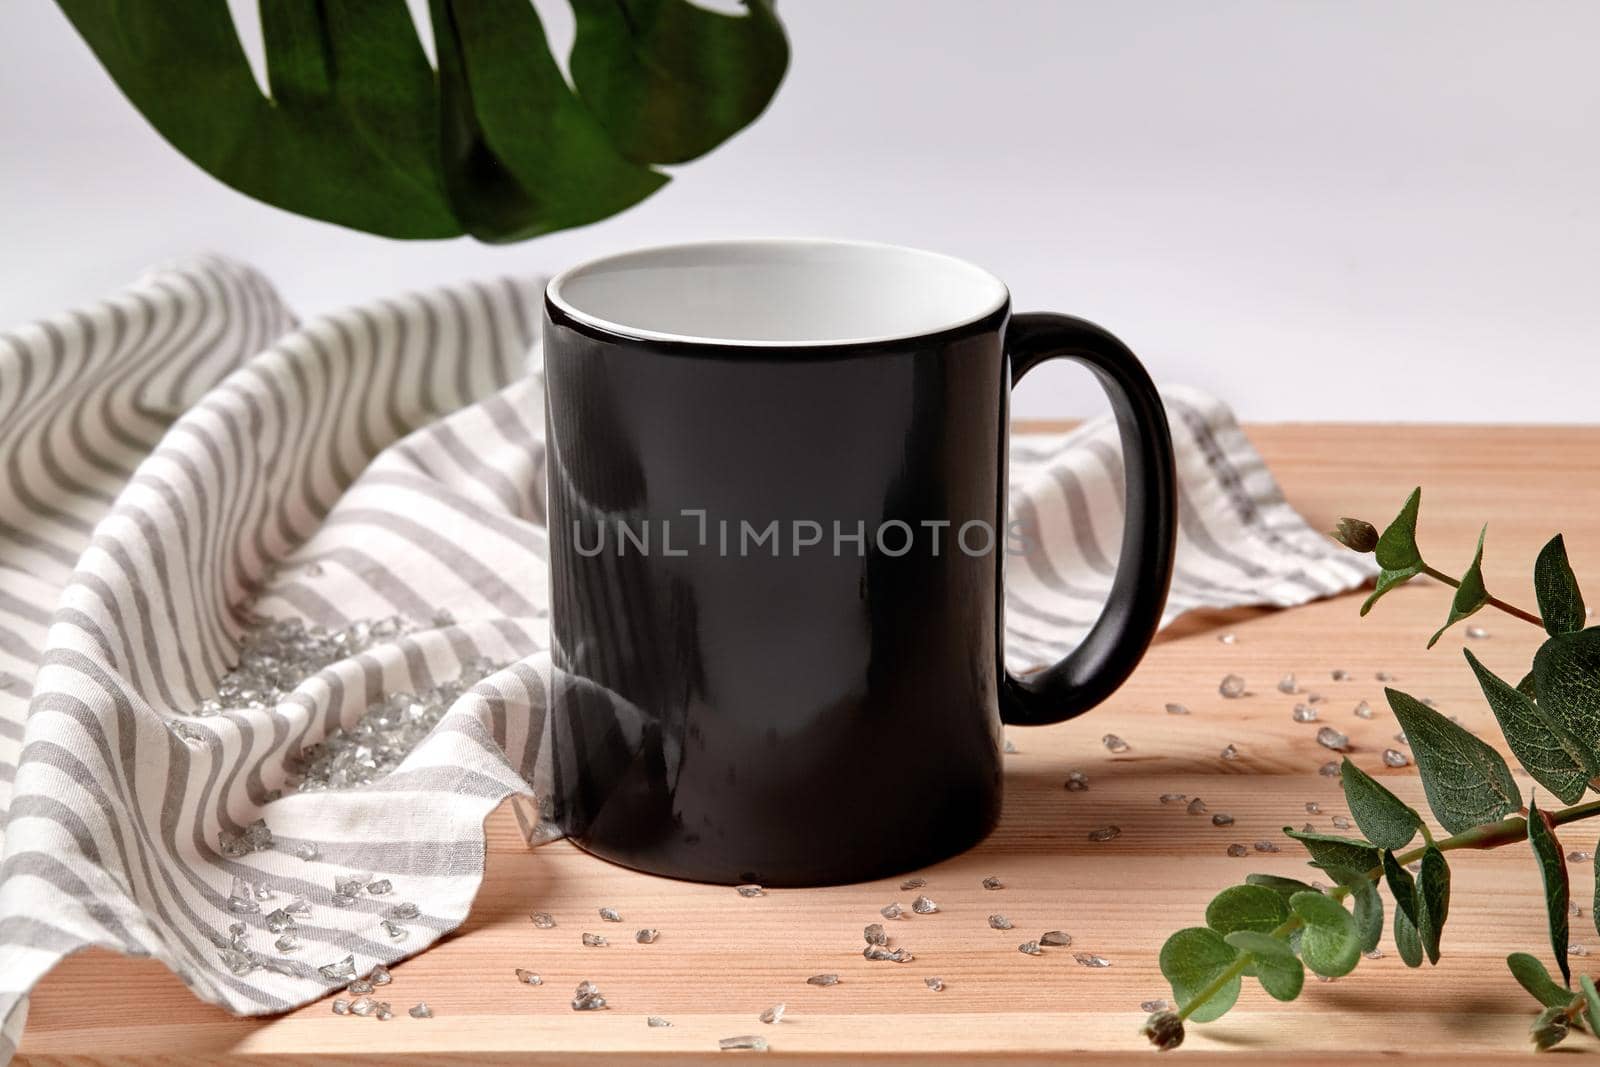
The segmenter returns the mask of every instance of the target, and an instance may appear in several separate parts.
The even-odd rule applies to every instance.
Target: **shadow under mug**
[[[1150,378],[1128,348],[1098,326],[1059,314],[1011,314],[1007,288],[989,272],[943,255],[883,245],[805,240],[697,243],[625,253],[576,267],[551,280],[544,305],[552,650],[550,818],[582,848],[628,867],[699,882],[831,885],[892,875],[939,861],[976,843],[996,825],[1002,800],[1002,726],[1059,723],[1098,704],[1125,680],[1154,636],[1170,581],[1176,523],[1175,469],[1166,415]],[[1003,669],[1004,557],[1024,532],[1006,525],[1008,391],[1028,370],[1053,357],[1085,364],[1106,390],[1119,425],[1126,475],[1124,539],[1109,601],[1084,643],[1058,664],[1022,678]]]

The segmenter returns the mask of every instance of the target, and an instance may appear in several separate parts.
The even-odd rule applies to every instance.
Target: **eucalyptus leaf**
[[[1537,651],[1532,664],[1539,707],[1562,725],[1590,752],[1600,752],[1600,628],[1591,628],[1548,638]]]
[[[1405,965],[1410,968],[1417,968],[1421,966],[1424,956],[1424,951],[1419,932],[1412,919],[1397,907],[1393,917],[1393,936],[1397,951]]]
[[[1367,841],[1299,830],[1286,825],[1283,829],[1285,835],[1303,844],[1311,854],[1316,865],[1323,867],[1346,867],[1362,870],[1371,870],[1379,867],[1379,850]]]
[[[1576,578],[1568,560],[1562,535],[1558,534],[1547,543],[1537,557],[1534,573],[1534,586],[1542,621],[1547,632],[1553,636],[1583,629],[1586,621],[1586,609]]]
[[[1597,991],[1594,981],[1589,975],[1582,975],[1579,979],[1579,987],[1585,1001],[1585,1014],[1590,1029],[1595,1032],[1600,1033],[1600,991]]]
[[[1361,770],[1346,757],[1341,764],[1341,783],[1351,814],[1367,840],[1384,849],[1401,849],[1412,840],[1422,825],[1418,814],[1381,784]]]
[[[1159,954],[1160,969],[1172,987],[1175,999],[1180,1006],[1191,1007],[1190,1001],[1235,964],[1239,953],[1215,931],[1205,927],[1192,927],[1177,931],[1166,940]],[[1218,992],[1192,1008],[1188,1018],[1198,1023],[1211,1021],[1226,1013],[1238,999],[1242,984],[1240,977],[1234,976]]]
[[[1529,841],[1539,866],[1544,888],[1548,927],[1555,958],[1565,983],[1570,985],[1571,978],[1568,957],[1569,935],[1569,883],[1565,860],[1560,843],[1546,814],[1537,809],[1536,800],[1530,800],[1527,822]]]
[[[1360,947],[1363,952],[1370,952],[1378,946],[1382,935],[1384,918],[1384,906],[1375,884],[1367,873],[1346,868],[1327,868],[1327,873],[1341,885],[1350,890],[1354,916],[1360,938]]]
[[[1432,636],[1426,645],[1431,649],[1451,626],[1477,612],[1488,602],[1488,594],[1482,575],[1482,558],[1487,525],[1481,529],[1473,560],[1461,577],[1453,597],[1446,621]]]
[[[1274,930],[1290,917],[1289,907],[1283,895],[1270,888],[1247,884],[1227,888],[1213,898],[1206,910],[1206,923],[1212,929],[1224,935],[1237,930],[1252,930],[1264,933]]]
[[[1386,687],[1385,694],[1409,742],[1431,808],[1439,823],[1452,833],[1460,833],[1521,809],[1521,794],[1501,754],[1467,730],[1403,692]]]
[[[1541,708],[1525,694],[1488,670],[1468,648],[1464,653],[1513,753],[1534,779],[1568,804],[1577,802],[1586,792],[1589,780],[1600,774],[1600,759],[1567,730],[1566,726]]]
[[[257,85],[226,4],[205,0],[120,3],[113,0],[58,0],[59,5],[123,93],[169,143],[212,176],[248,196],[302,215],[397,239],[446,238],[468,233],[488,242],[516,240],[601,219],[640,201],[668,180],[654,165],[680,162],[714,147],[755,118],[770,99],[787,66],[787,42],[768,0],[748,0],[746,15],[714,13],[689,0],[572,0],[577,25],[570,86],[552,56],[538,14],[530,0],[430,0],[439,70],[430,67],[405,0],[278,0],[260,5],[269,94]]]
[[[1507,965],[1519,985],[1543,1005],[1564,1007],[1571,1003],[1572,992],[1554,981],[1541,961],[1529,953],[1512,953],[1506,957]]]
[[[1316,891],[1314,886],[1300,880],[1262,873],[1253,873],[1246,876],[1246,884],[1265,887],[1275,891],[1286,897],[1291,896],[1295,893],[1305,891]]]
[[[1290,906],[1305,923],[1299,952],[1307,967],[1323,977],[1336,978],[1349,973],[1359,962],[1361,940],[1354,917],[1336,900],[1322,893],[1298,893],[1290,899]]]
[[[1385,568],[1381,569],[1376,579],[1374,592],[1365,600],[1360,609],[1360,615],[1364,617],[1368,614],[1379,599],[1393,589],[1407,582],[1424,571],[1420,563],[1410,567],[1394,569]]]
[[[1440,946],[1443,930],[1448,914],[1450,895],[1450,871],[1442,853],[1430,844],[1424,851],[1417,883],[1418,932],[1430,963],[1437,964],[1440,957]]]
[[[1375,550],[1376,559],[1380,567],[1389,570],[1401,570],[1413,567],[1420,567],[1423,561],[1415,539],[1420,504],[1421,488],[1417,487],[1408,497],[1400,512],[1381,535]]]
[[[1404,868],[1392,852],[1384,852],[1382,859],[1382,864],[1385,881],[1396,903],[1397,912],[1404,915],[1415,929],[1420,923],[1419,905],[1415,880],[1409,871]]]
[[[1254,960],[1256,976],[1267,993],[1279,1001],[1292,1001],[1298,997],[1304,985],[1304,967],[1284,940],[1251,930],[1238,930],[1225,935],[1225,941],[1241,952],[1250,954]]]

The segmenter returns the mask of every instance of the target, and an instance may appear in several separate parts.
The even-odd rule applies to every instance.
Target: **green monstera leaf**
[[[532,0],[429,0],[439,70],[430,66],[404,0],[263,0],[259,6],[270,93],[264,95],[255,81],[226,4],[213,0],[126,3],[119,0],[57,0],[121,90],[163,137],[201,168],[242,193],[298,214],[397,239],[449,238],[466,233],[486,242],[510,242],[596,221],[640,202],[669,180],[657,165],[680,163],[704,154],[753,121],[774,95],[788,64],[788,45],[771,0],[747,0],[744,15],[722,14],[685,0],[570,0],[577,24],[569,84],[554,60]]]

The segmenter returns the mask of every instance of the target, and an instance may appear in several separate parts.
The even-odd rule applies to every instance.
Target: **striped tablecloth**
[[[0,1063],[16,1050],[31,986],[63,955],[91,944],[164,961],[202,998],[243,1014],[280,1012],[343,984],[318,970],[351,955],[356,973],[419,951],[464,920],[483,874],[482,820],[506,795],[540,788],[546,666],[542,405],[537,346],[539,282],[505,279],[398,297],[300,324],[261,274],[211,257],[158,269],[105,301],[0,334],[0,1019]],[[1297,604],[1359,585],[1370,571],[1308,527],[1289,506],[1224,404],[1187,388],[1165,389],[1178,452],[1182,500],[1179,559],[1166,619],[1198,607]],[[1121,474],[1114,427],[1099,419],[1070,434],[1012,442],[1012,514],[1035,532],[1028,557],[1008,561],[1007,649],[1014,668],[1057,658],[1083,635],[1108,587],[1121,527]],[[476,658],[507,665],[472,686],[394,772],[365,788],[304,794],[286,788],[299,750],[396,692],[414,692],[453,678]],[[241,636],[254,613],[330,626],[399,614],[415,625],[309,677],[276,706],[194,715],[236,660]],[[277,952],[267,914],[301,898],[298,951]],[[392,882],[393,893],[334,903],[334,879],[356,873]],[[262,818],[273,844],[261,850],[222,847]],[[229,907],[240,879],[265,896],[256,912]],[[395,941],[380,920],[409,904],[403,938]]]

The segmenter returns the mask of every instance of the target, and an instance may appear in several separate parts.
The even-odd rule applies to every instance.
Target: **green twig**
[[[1538,627],[1543,628],[1543,621],[1539,616],[1512,605],[1492,595],[1486,595],[1486,603],[1514,617]],[[1430,565],[1422,563],[1422,573],[1454,588],[1461,584],[1458,580],[1434,568]]]

